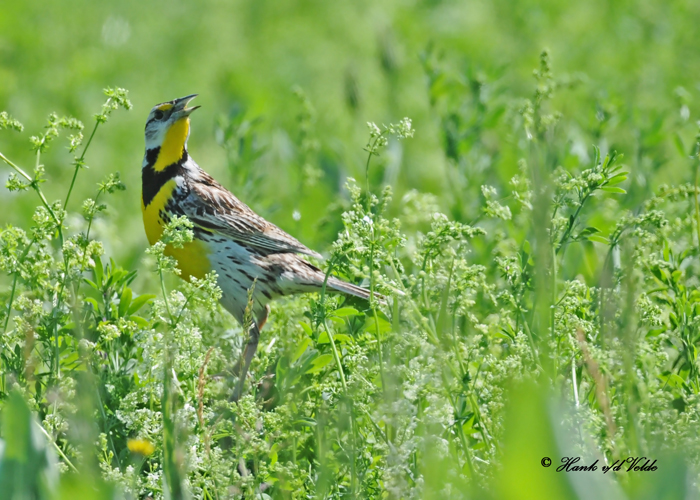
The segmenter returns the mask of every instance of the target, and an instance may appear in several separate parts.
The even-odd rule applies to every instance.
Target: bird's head
[[[172,147],[185,146],[189,133],[189,115],[201,106],[187,107],[188,103],[197,96],[197,93],[159,104],[153,107],[149,114],[145,128],[145,141],[147,150],[157,147],[162,147],[170,144]]]

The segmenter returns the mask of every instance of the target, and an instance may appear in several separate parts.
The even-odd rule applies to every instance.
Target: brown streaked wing
[[[301,253],[319,258],[323,257],[307,247],[290,235],[258,215],[204,171],[200,171],[201,175],[197,178],[189,178],[190,193],[181,204],[184,213],[193,223],[205,229],[219,233],[241,243],[272,253]]]

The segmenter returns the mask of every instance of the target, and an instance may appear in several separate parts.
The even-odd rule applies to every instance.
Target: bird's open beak
[[[187,106],[191,100],[192,100],[199,94],[193,94],[177,99],[175,99],[173,103],[174,108],[173,115],[178,119],[189,116],[192,112],[201,107],[200,106],[188,107]]]

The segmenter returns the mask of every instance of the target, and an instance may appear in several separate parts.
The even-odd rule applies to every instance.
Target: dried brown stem
[[[606,382],[604,377],[596,360],[591,357],[583,330],[579,328],[577,331],[577,337],[581,350],[584,361],[590,374],[594,381],[596,388],[596,398],[603,412],[606,422],[611,440],[615,437],[616,427],[611,413],[609,401],[606,390]]]
[[[203,418],[203,394],[206,381],[205,372],[207,366],[210,360],[211,354],[213,351],[214,347],[210,347],[207,352],[203,363],[199,371],[198,382],[198,389],[197,393],[198,407],[197,413],[199,424],[203,430],[205,426]]]

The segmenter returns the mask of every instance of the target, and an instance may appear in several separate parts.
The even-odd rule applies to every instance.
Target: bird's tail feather
[[[328,282],[328,286],[332,289],[344,293],[368,300],[370,299],[370,290],[358,286],[341,280],[334,277],[329,277]],[[386,304],[387,302],[386,297],[380,294],[375,292],[374,295],[379,302]]]

